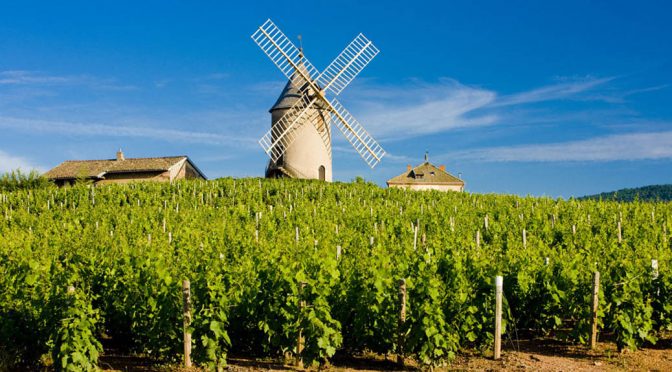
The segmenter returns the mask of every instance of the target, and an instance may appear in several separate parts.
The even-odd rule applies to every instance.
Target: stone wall
[[[97,185],[101,185],[115,183],[126,183],[140,181],[166,182],[170,182],[170,171],[165,171],[163,172],[154,172],[122,173],[118,173],[106,174],[104,179],[96,182]]]

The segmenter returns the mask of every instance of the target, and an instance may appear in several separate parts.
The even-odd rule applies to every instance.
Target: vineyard
[[[44,187],[0,193],[0,370],[49,364],[60,370],[83,370],[96,368],[103,338],[160,361],[180,361],[183,357],[183,280],[190,281],[192,357],[196,365],[211,369],[222,368],[230,354],[258,357],[300,357],[306,365],[326,363],[335,353],[354,354],[365,351],[414,358],[420,365],[435,366],[447,363],[462,349],[489,350],[494,340],[495,276],[504,276],[502,331],[505,335],[523,331],[582,344],[590,339],[594,272],[600,272],[598,335],[611,338],[623,350],[654,344],[662,331],[672,330],[672,203],[623,203],[460,193],[408,192],[362,183],[343,184],[293,180],[225,179],[205,182],[143,183],[95,188],[81,185],[63,189]]]

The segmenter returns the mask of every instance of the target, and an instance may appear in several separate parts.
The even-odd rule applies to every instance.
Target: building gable
[[[73,161],[66,161],[45,173],[45,177],[58,183],[70,183],[78,179],[87,179],[96,182],[102,181],[115,182],[126,182],[134,180],[144,180],[171,181],[176,178],[199,178],[206,179],[205,175],[195,166],[187,156],[144,158],[125,158],[119,150],[116,159]],[[187,163],[189,171],[182,177],[178,174]]]

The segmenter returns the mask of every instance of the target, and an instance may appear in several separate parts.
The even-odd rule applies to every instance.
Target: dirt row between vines
[[[435,369],[436,371],[466,370],[492,371],[496,370],[565,371],[672,371],[672,339],[661,340],[655,347],[644,348],[635,352],[618,352],[614,343],[600,342],[595,350],[588,350],[585,346],[573,345],[553,340],[539,340],[510,342],[506,344],[501,359],[496,361],[489,356],[474,352],[459,354],[452,363]],[[381,371],[420,370],[420,366],[408,359],[404,368],[396,364],[394,356],[387,357],[372,354],[353,357],[334,357],[329,366],[322,367],[329,371]],[[107,350],[100,360],[100,368],[109,371],[200,371],[198,368],[185,369],[175,365],[158,365],[143,357],[117,355]],[[228,371],[290,371],[299,369],[291,364],[276,360],[258,360],[235,357],[230,357]]]

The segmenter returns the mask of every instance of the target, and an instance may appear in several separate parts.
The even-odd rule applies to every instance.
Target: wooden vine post
[[[654,280],[658,279],[659,275],[659,267],[658,260],[656,259],[652,259],[651,262],[651,276],[653,280]]]
[[[618,242],[619,244],[622,243],[622,231],[621,222],[619,221],[617,226],[618,230]]]
[[[417,241],[418,229],[418,225],[415,225],[414,228],[414,237],[413,246],[414,252],[417,248]]]
[[[398,326],[398,342],[397,364],[404,366],[404,343],[405,339],[404,330],[404,326],[406,319],[406,298],[407,294],[406,285],[406,280],[402,278],[399,282],[399,296],[400,308]]]
[[[496,300],[495,313],[495,323],[494,346],[494,359],[497,360],[501,358],[501,329],[502,307],[503,283],[503,276],[496,276],[495,287]]]
[[[590,347],[592,349],[596,348],[597,338],[598,314],[599,296],[600,276],[599,271],[595,271],[594,276],[593,293],[592,298],[591,321]]]
[[[298,368],[303,368],[303,363],[302,354],[304,347],[304,341],[302,329],[300,322],[302,317],[303,310],[307,304],[303,298],[303,293],[306,285],[305,281],[300,283],[299,298],[299,327],[298,331],[296,352],[297,352],[296,356],[297,358],[296,363]]]
[[[182,286],[183,298],[183,332],[184,354],[184,363],[187,368],[192,367],[191,356],[191,336],[190,327],[192,318],[191,311],[191,305],[190,282],[189,280],[183,280]]]

